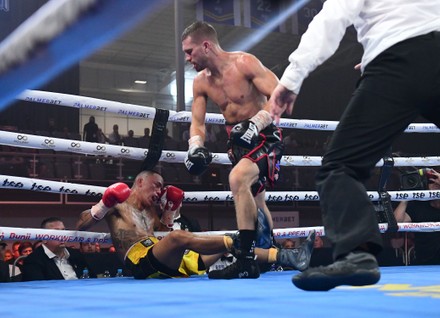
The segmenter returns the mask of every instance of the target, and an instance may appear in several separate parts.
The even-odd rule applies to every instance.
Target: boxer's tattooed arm
[[[91,227],[96,223],[99,222],[93,218],[90,213],[90,209],[87,210],[83,211],[80,215],[79,219],[76,225],[76,228],[79,230],[83,230],[81,231],[87,230]]]

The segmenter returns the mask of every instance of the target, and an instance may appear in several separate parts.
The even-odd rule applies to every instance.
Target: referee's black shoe
[[[380,270],[376,258],[370,253],[358,251],[355,251],[348,254],[344,257],[327,266],[322,266],[308,269],[305,271],[300,273],[292,278],[292,281],[295,286],[303,290],[310,291],[327,291],[338,286],[343,285],[360,286],[376,284],[380,278]]]

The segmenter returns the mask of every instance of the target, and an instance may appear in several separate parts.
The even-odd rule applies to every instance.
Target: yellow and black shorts
[[[125,260],[125,264],[129,270],[131,270],[135,279],[158,278],[187,277],[194,275],[203,275],[207,271],[199,254],[188,249],[183,256],[180,266],[177,270],[170,269],[166,264],[162,264],[156,259],[151,251],[153,247],[159,240],[155,237],[148,237],[148,238],[134,244],[127,253]]]

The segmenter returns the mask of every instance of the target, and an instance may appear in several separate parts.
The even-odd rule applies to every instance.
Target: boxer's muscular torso
[[[264,107],[273,87],[277,84],[277,80],[273,73],[267,69],[253,56],[249,54],[241,52],[228,53],[229,58],[228,63],[225,63],[219,73],[206,69],[200,72],[194,81],[194,102],[192,112],[197,112],[198,99],[200,99],[200,110],[204,115],[207,98],[211,99],[220,109],[227,122],[234,123],[242,121],[251,117]]]
[[[149,236],[154,236],[154,230],[158,223],[158,217],[154,207],[150,207],[141,211],[126,202],[118,205],[113,212],[106,215],[105,219],[110,229],[113,243],[120,257],[123,259],[129,248],[135,243]]]

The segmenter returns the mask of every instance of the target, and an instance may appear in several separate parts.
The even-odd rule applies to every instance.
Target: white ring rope
[[[58,93],[34,90],[26,90],[16,98],[25,101],[43,103],[77,108],[90,109],[105,112],[113,113],[140,118],[153,119],[156,111],[154,107],[150,107],[130,104],[105,100],[87,97]],[[301,120],[281,118],[279,127],[286,128],[311,130],[334,131],[339,122],[333,121]],[[439,133],[440,129],[433,124],[429,123],[411,123],[405,131],[407,133]],[[178,112],[170,110],[170,114],[169,121],[174,122],[191,122],[191,112],[186,111]],[[212,124],[224,124],[225,122],[223,115],[219,114],[207,113],[205,122]]]
[[[0,240],[41,240],[60,241],[73,243],[76,242],[80,243],[81,242],[87,243],[91,242],[106,243],[111,243],[111,238],[109,233],[103,233],[79,231],[60,230],[40,229],[24,228],[4,227],[0,227]]]
[[[28,134],[0,131],[0,144],[18,147],[40,149],[50,149],[55,151],[59,151],[99,156],[98,155],[137,160],[144,160],[149,150],[140,148],[105,144],[57,138]],[[394,162],[394,166],[420,166],[427,167],[440,165],[440,156],[434,156],[432,157],[401,157],[393,158]],[[283,166],[299,166],[320,167],[322,159],[322,156],[303,156],[287,155],[282,157],[280,164]],[[163,150],[159,160],[163,162],[174,163],[183,163],[187,152],[181,151]],[[214,153],[212,163],[217,164],[231,165],[227,154],[218,153]],[[383,165],[382,158],[377,164],[378,167]]]
[[[86,195],[100,198],[107,187],[71,183],[37,179],[4,175],[0,175],[0,188],[52,193]],[[275,191],[271,192],[267,191],[265,197],[267,202],[285,202],[308,201],[319,201],[319,194],[315,191]],[[206,192],[200,191],[189,191],[185,193],[184,202],[190,203],[207,202],[214,202],[233,201],[233,197],[231,191],[210,191]],[[440,199],[440,190],[436,191],[426,190],[421,190],[417,191],[388,191],[392,201],[409,201],[413,200],[422,201],[427,201],[436,199]],[[367,191],[369,198],[373,201],[379,200],[379,193],[374,191]]]
[[[61,241],[71,243],[112,243],[110,233],[87,232],[83,231],[59,230],[24,228],[6,227],[0,227],[0,240],[27,240],[31,241],[36,240]],[[273,229],[274,239],[296,238],[307,237],[311,231],[315,230],[318,236],[325,236],[324,226],[318,226],[314,227]],[[398,232],[431,232],[440,231],[440,222],[424,222],[420,223],[398,223]],[[226,233],[233,233],[236,231],[210,231],[206,232],[194,232],[194,234],[201,235],[223,235]],[[387,223],[382,223],[378,225],[381,233],[385,233],[388,227]],[[160,239],[170,233],[168,232],[155,232],[155,236]]]

